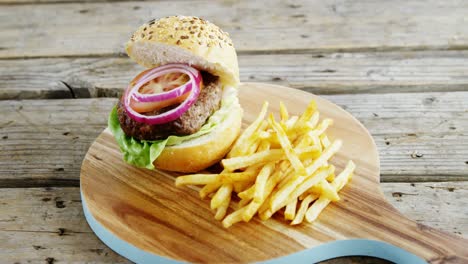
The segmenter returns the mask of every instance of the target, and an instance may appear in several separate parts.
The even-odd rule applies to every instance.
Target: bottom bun
[[[233,109],[227,118],[212,131],[210,133],[177,145],[165,147],[157,159],[153,163],[156,168],[164,170],[187,173],[200,171],[220,161],[227,153],[240,132],[242,120],[242,109],[239,105]]]

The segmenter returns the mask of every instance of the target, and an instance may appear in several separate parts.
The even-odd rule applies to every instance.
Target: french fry
[[[267,209],[267,210],[260,212],[259,215],[260,219],[264,221],[272,217],[273,213],[271,210],[272,209]]]
[[[300,128],[306,124],[306,122],[310,120],[313,115],[316,111],[317,110],[317,106],[315,101],[311,101],[304,112],[299,118],[295,125],[295,128]]]
[[[236,141],[227,156],[228,157],[233,157],[242,155],[249,143],[248,139],[253,135],[264,119],[267,112],[268,106],[268,102],[264,102],[264,103],[260,112],[260,113],[255,121],[250,124],[243,132]]]
[[[255,202],[259,203],[263,201],[266,185],[268,178],[274,169],[275,168],[275,164],[274,162],[270,162],[262,168],[256,179],[255,185],[255,189],[253,198],[254,202]]]
[[[293,130],[295,126],[295,124],[299,118],[298,116],[292,116],[291,118],[284,122],[285,128],[286,126],[286,131],[288,131],[288,132]]]
[[[324,165],[325,161],[326,162],[340,149],[342,145],[342,141],[340,140],[335,140],[330,146],[323,151],[321,156],[316,159],[313,163],[306,168],[306,174],[309,175],[313,173],[319,168]]]
[[[288,203],[285,210],[284,216],[286,220],[293,220],[295,216],[296,212],[297,203],[298,199],[293,199],[292,202]]]
[[[326,134],[321,134],[319,137],[321,143],[323,148],[326,148],[330,146],[331,144],[330,140],[329,139]]]
[[[318,186],[320,189],[321,195],[332,201],[338,201],[340,198],[338,194],[337,195],[337,190],[330,185],[326,179],[323,180],[322,179],[318,185]]]
[[[215,219],[219,221],[220,220],[222,220],[225,216],[231,200],[231,196],[229,195],[219,206],[216,210]]]
[[[340,191],[344,186],[350,179],[355,169],[355,165],[353,161],[349,161],[345,168],[335,179],[331,184],[333,188],[334,188],[336,192]],[[319,199],[307,210],[305,217],[308,222],[314,221],[323,210],[331,201],[331,200],[321,195]]]
[[[246,209],[246,207],[243,207],[239,209],[226,216],[222,222],[223,227],[226,228],[227,228],[238,222],[243,221],[243,214]]]
[[[237,193],[240,193],[244,191],[249,188],[249,187],[253,185],[253,182],[251,181],[240,181],[238,182],[233,182],[233,191]]]
[[[211,209],[217,209],[226,199],[230,199],[231,194],[233,189],[233,185],[230,183],[226,184],[223,184],[218,190],[211,200],[211,201],[210,205]]]
[[[262,202],[252,200],[246,207],[245,211],[243,212],[242,217],[243,221],[247,222],[251,220],[251,219],[257,212],[260,207],[262,203]]]
[[[219,174],[191,174],[193,175],[180,176],[176,178],[175,185],[178,187],[184,185],[204,185],[218,182],[220,181],[222,176]]]
[[[269,123],[275,131],[277,134],[280,143],[288,159],[291,163],[297,173],[301,174],[305,174],[305,169],[298,156],[296,155],[286,134],[282,127],[275,121],[273,115],[270,115],[269,119]]]
[[[205,185],[199,192],[200,197],[203,199],[207,197],[210,194],[216,191],[221,187],[222,183],[223,182],[215,182],[217,183],[213,183]]]
[[[309,131],[316,129],[319,119],[319,112],[314,112],[314,113],[310,119],[311,120],[301,123],[297,123],[297,125],[293,128],[295,132],[299,133],[300,134],[306,133]]]
[[[280,149],[270,149],[272,150],[267,150],[253,154],[249,156],[242,156],[225,159],[220,162],[226,170],[232,171],[250,166],[256,164],[262,164],[267,163],[273,161],[277,161],[281,159],[284,155],[284,151]]]
[[[241,199],[238,204],[237,206],[239,206],[236,208],[241,208],[247,205],[252,200],[250,199]]]
[[[311,202],[317,199],[317,196],[312,194],[310,194],[303,200],[302,200],[301,204],[297,213],[294,219],[291,223],[291,225],[296,225],[301,223],[302,222]],[[296,199],[295,199],[296,201],[298,200]]]
[[[297,181],[292,183],[296,184],[293,190],[288,189],[291,185],[286,186],[285,189],[286,191],[277,194],[273,199],[271,203],[270,207],[273,213],[277,211],[291,201],[297,198],[311,187],[327,177],[330,171],[330,167],[320,169],[316,172],[308,177],[304,177],[305,179],[296,180]]]
[[[288,110],[287,109],[283,102],[280,102],[279,104],[280,108],[280,112],[281,122],[284,124],[289,118]]]
[[[324,119],[317,127],[317,128],[307,133],[312,137],[315,136],[319,136],[323,134],[328,127],[333,124],[333,120],[331,119]]]
[[[261,151],[269,150],[271,145],[271,143],[269,141],[265,140],[261,141],[261,142],[258,148],[258,152],[263,152]]]

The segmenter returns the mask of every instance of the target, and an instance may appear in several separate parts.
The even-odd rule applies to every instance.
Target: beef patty
[[[196,132],[204,125],[207,120],[220,106],[222,95],[222,89],[219,78],[203,71],[202,74],[204,85],[196,102],[182,115],[176,120],[163,124],[151,125],[138,122],[129,117],[123,105],[122,100],[119,100],[117,107],[118,118],[122,129],[126,135],[133,137],[140,140],[151,140],[164,139],[171,135],[175,135],[180,136],[192,134]],[[143,113],[146,115],[153,115],[165,112],[178,106],[174,105],[153,112]]]

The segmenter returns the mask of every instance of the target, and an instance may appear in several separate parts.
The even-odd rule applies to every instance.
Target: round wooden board
[[[328,133],[332,139],[342,139],[344,144],[341,150],[332,160],[339,173],[350,158],[356,163],[357,169],[351,182],[340,192],[341,200],[328,206],[314,223],[291,226],[279,216],[264,222],[255,217],[251,222],[237,224],[225,230],[215,218],[209,207],[209,201],[200,199],[196,190],[188,188],[176,188],[174,184],[175,174],[132,167],[123,161],[118,146],[109,130],[105,130],[91,146],[83,162],[81,172],[81,189],[85,214],[90,225],[99,237],[114,250],[132,260],[139,262],[167,261],[174,260],[196,262],[253,262],[269,260],[287,256],[299,256],[308,263],[342,255],[371,255],[395,261],[410,260],[422,262],[420,258],[387,244],[358,240],[347,246],[342,243],[334,243],[325,248],[324,243],[340,240],[362,238],[386,242],[398,246],[427,260],[451,257],[462,260],[468,259],[467,240],[417,224],[399,214],[385,199],[379,187],[379,158],[375,143],[367,130],[351,115],[331,102],[309,93],[285,87],[256,83],[241,84],[239,97],[244,111],[244,127],[257,116],[264,100],[270,101],[270,112],[279,113],[279,101],[283,101],[292,114],[301,114],[311,100],[316,100],[322,118],[329,117],[335,121]],[[314,248],[319,249],[308,255],[295,253]]]

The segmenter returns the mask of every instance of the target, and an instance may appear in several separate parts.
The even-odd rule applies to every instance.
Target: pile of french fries
[[[280,120],[276,121],[272,113],[267,117],[268,102],[264,103],[261,112],[254,122],[247,127],[239,137],[225,159],[221,160],[224,170],[218,174],[197,174],[181,176],[176,179],[176,186],[191,185],[203,185],[199,192],[202,198],[211,197],[210,208],[216,211],[215,219],[222,220],[222,225],[226,228],[240,221],[248,222],[257,214],[262,221],[268,219],[277,212],[283,213],[285,220],[291,220],[291,225],[300,224],[304,219],[309,222],[314,221],[326,206],[332,201],[340,200],[338,193],[350,179],[355,169],[355,164],[350,160],[343,171],[335,177],[335,167],[328,162],[333,155],[338,152],[342,144],[341,140],[330,141],[325,132],[328,127],[333,124],[333,120],[326,118],[321,121],[315,101],[312,101],[301,116],[290,116],[284,104],[280,102]],[[234,210],[228,214],[229,207]]]

